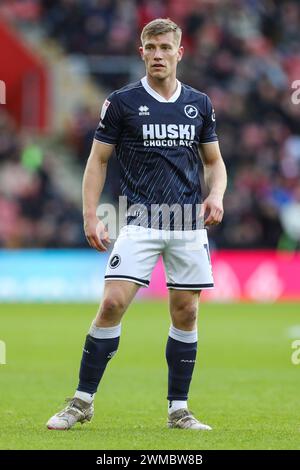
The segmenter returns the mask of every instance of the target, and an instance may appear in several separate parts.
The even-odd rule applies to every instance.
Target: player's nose
[[[162,59],[162,57],[161,50],[158,48],[156,48],[154,52],[154,57],[153,55],[154,59],[158,60],[156,59]]]

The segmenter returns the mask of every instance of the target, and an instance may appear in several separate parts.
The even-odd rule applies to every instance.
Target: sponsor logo
[[[190,147],[193,145],[196,131],[195,125],[177,124],[144,124],[142,127],[144,143],[144,146],[150,147],[153,146],[165,147],[180,146],[186,146]]]
[[[192,105],[187,105],[184,107],[184,111],[186,115],[186,116],[192,119],[197,117],[198,115],[198,111],[196,107]]]
[[[117,350],[110,352],[107,357],[109,359],[111,359],[117,352]]]
[[[216,121],[215,114],[214,108],[213,110],[212,108],[212,113],[211,118],[214,123]]]
[[[117,268],[120,264],[121,262],[121,257],[117,254],[115,255],[114,255],[110,261],[109,266],[113,269]]]
[[[146,116],[150,115],[149,108],[146,106],[142,105],[138,108],[139,110],[139,116]]]
[[[195,125],[171,124],[167,124],[169,125],[163,124],[143,124],[143,137],[146,141],[146,139],[167,139],[165,138],[174,139],[182,139],[193,140],[195,136]]]

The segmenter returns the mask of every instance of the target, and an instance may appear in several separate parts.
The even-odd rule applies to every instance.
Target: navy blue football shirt
[[[158,207],[175,207],[174,214],[177,208],[186,209],[188,216],[185,220],[185,228],[192,229],[197,228],[197,204],[201,204],[201,189],[200,180],[201,162],[198,151],[198,145],[217,141],[215,117],[211,102],[207,95],[177,81],[177,90],[168,101],[150,87],[145,77],[139,81],[128,85],[112,93],[103,104],[100,121],[95,134],[95,139],[102,142],[116,145],[116,153],[121,169],[121,194],[127,197],[128,207],[128,222],[159,228],[182,229],[183,218],[179,219],[171,217],[169,227],[161,226],[161,213]],[[138,204],[147,208],[147,214],[140,210]],[[149,218],[152,209],[152,219]],[[160,226],[156,225],[158,219]]]

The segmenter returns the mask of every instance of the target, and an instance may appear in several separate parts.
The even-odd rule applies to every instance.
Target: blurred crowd
[[[35,13],[48,35],[59,40],[67,53],[99,55],[135,55],[140,31],[145,23],[156,17],[170,17],[182,26],[185,56],[179,67],[179,78],[184,82],[208,94],[212,99],[216,113],[218,133],[223,157],[228,170],[229,182],[225,200],[225,219],[220,226],[211,230],[211,240],[217,248],[290,248],[294,246],[282,225],[282,213],[290,204],[300,202],[300,105],[293,96],[292,82],[300,79],[300,1],[259,0],[171,0],[163,2],[152,0],[43,0],[30,3],[37,7]],[[73,201],[56,183],[57,172],[51,155],[46,155],[33,145],[17,137],[17,132],[10,118],[3,112],[0,116],[0,211],[2,219],[0,234],[0,246],[84,246],[84,241],[81,226],[80,204]],[[98,119],[87,109],[80,109],[65,136],[65,143],[76,156],[76,163],[83,169]],[[119,189],[116,176],[117,164],[113,159],[105,190],[107,196],[116,201]]]
[[[300,201],[300,104],[292,99],[294,81],[300,78],[300,35],[299,31],[300,17],[300,3],[296,1],[248,1],[207,2],[205,7],[193,12],[186,18],[185,29],[187,38],[188,58],[183,63],[183,76],[185,81],[198,89],[203,90],[211,97],[216,111],[218,131],[222,153],[228,170],[229,184],[225,199],[226,216],[222,225],[213,233],[217,246],[228,247],[286,248],[296,246],[284,232],[281,221],[281,214],[289,204]]]
[[[41,248],[46,247],[74,247],[85,246],[85,240],[82,227],[82,219],[80,205],[75,193],[69,190],[70,184],[66,170],[68,162],[57,159],[53,151],[46,150],[44,145],[31,135],[20,134],[17,130],[13,121],[3,108],[0,108],[0,213],[1,217],[0,228],[0,247],[12,248],[29,247]]]

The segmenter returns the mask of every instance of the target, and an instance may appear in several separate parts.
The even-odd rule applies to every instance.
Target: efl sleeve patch
[[[100,117],[101,120],[103,120],[107,111],[108,108],[111,103],[110,101],[106,99],[103,104],[102,107]]]
[[[101,109],[100,117],[100,121],[96,130],[95,135],[95,139],[101,141],[105,143],[113,144],[117,144],[122,130],[122,122],[121,109],[120,104],[118,98],[114,92],[104,102]]]

